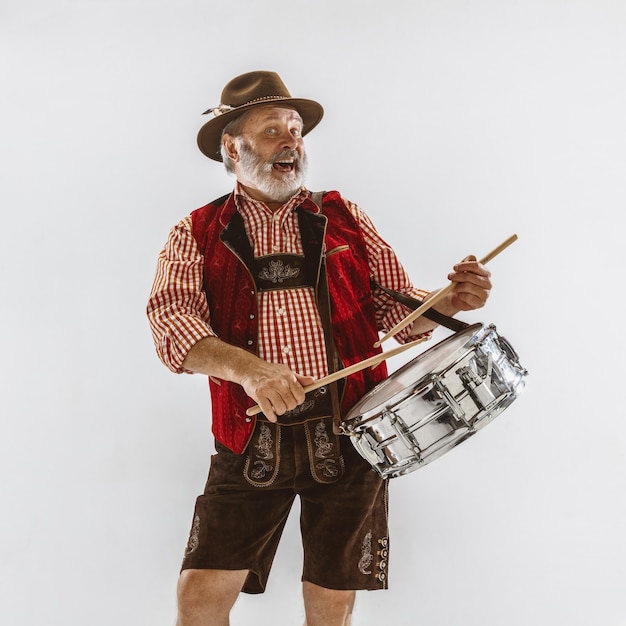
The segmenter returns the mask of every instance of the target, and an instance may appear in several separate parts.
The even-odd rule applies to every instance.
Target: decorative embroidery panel
[[[313,478],[317,481],[323,483],[334,483],[344,474],[344,460],[340,453],[339,437],[333,433],[331,420],[327,419],[311,420],[305,423],[310,465]]]
[[[278,472],[279,458],[280,426],[262,421],[258,421],[256,427],[254,435],[249,450],[244,469],[244,478],[253,485],[261,487],[271,485],[274,481]]]
[[[187,546],[185,552],[185,556],[189,555],[195,550],[196,550],[199,544],[200,518],[198,515],[195,515],[192,526]]]
[[[361,550],[361,557],[358,563],[358,568],[361,573],[365,575],[370,575],[372,572],[370,568],[373,560],[372,549],[372,533],[370,529],[363,539]]]
[[[369,575],[373,574],[375,569],[375,576],[386,588],[389,551],[389,540],[386,536],[377,540],[378,548],[374,556],[372,542],[373,536],[371,530],[368,530],[362,542],[361,549],[361,556],[357,565],[359,572],[364,575]],[[373,562],[376,556],[376,563]]]
[[[314,287],[306,280],[304,268],[304,257],[296,255],[284,254],[277,254],[275,255],[258,257],[253,260],[254,267],[251,269],[258,291],[272,291],[286,289],[292,289],[304,287]]]
[[[293,268],[288,264],[284,264],[281,260],[271,261],[270,259],[268,267],[263,267],[258,276],[260,279],[274,283],[282,283],[287,279],[297,277],[300,272],[300,268]]]

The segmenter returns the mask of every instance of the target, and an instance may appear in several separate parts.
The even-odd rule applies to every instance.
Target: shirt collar
[[[239,210],[246,204],[255,206],[265,209],[263,210],[270,211],[264,202],[251,198],[240,183],[239,181],[236,181],[234,192],[234,197],[236,205]],[[278,212],[291,211],[302,204],[305,200],[311,196],[311,192],[304,187],[303,187],[283,204],[278,210]]]

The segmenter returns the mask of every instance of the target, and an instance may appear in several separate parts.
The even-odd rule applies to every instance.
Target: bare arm
[[[276,421],[278,416],[304,402],[305,396],[303,387],[313,382],[314,378],[295,373],[285,365],[270,363],[243,349],[226,343],[215,337],[204,337],[192,347],[183,361],[183,367],[188,370],[239,384],[243,387],[248,396],[256,402],[270,421]]]

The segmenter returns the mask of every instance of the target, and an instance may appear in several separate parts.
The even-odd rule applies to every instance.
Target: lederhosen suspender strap
[[[469,327],[469,324],[456,319],[436,311],[432,308],[422,313],[425,317],[455,332],[458,332]],[[388,294],[397,301],[414,311],[423,304],[423,301],[384,287],[372,280],[372,288],[377,288]]]
[[[318,307],[322,325],[326,348],[328,373],[331,374],[343,368],[338,352],[334,343],[332,328],[330,300],[325,259],[325,251],[323,254],[318,285]],[[341,430],[340,426],[342,422],[340,404],[340,392],[339,385],[344,381],[337,381],[326,386],[330,394],[333,422],[333,430],[335,434],[341,434]],[[313,201],[321,211],[324,191],[312,193],[311,197]]]

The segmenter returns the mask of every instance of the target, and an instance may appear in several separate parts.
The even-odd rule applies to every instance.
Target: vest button
[[[249,339],[247,342],[247,346],[248,344],[249,346],[253,344],[254,343],[253,340]]]
[[[255,315],[254,314],[250,314],[249,318],[251,319],[249,320],[253,320],[255,317]]]

